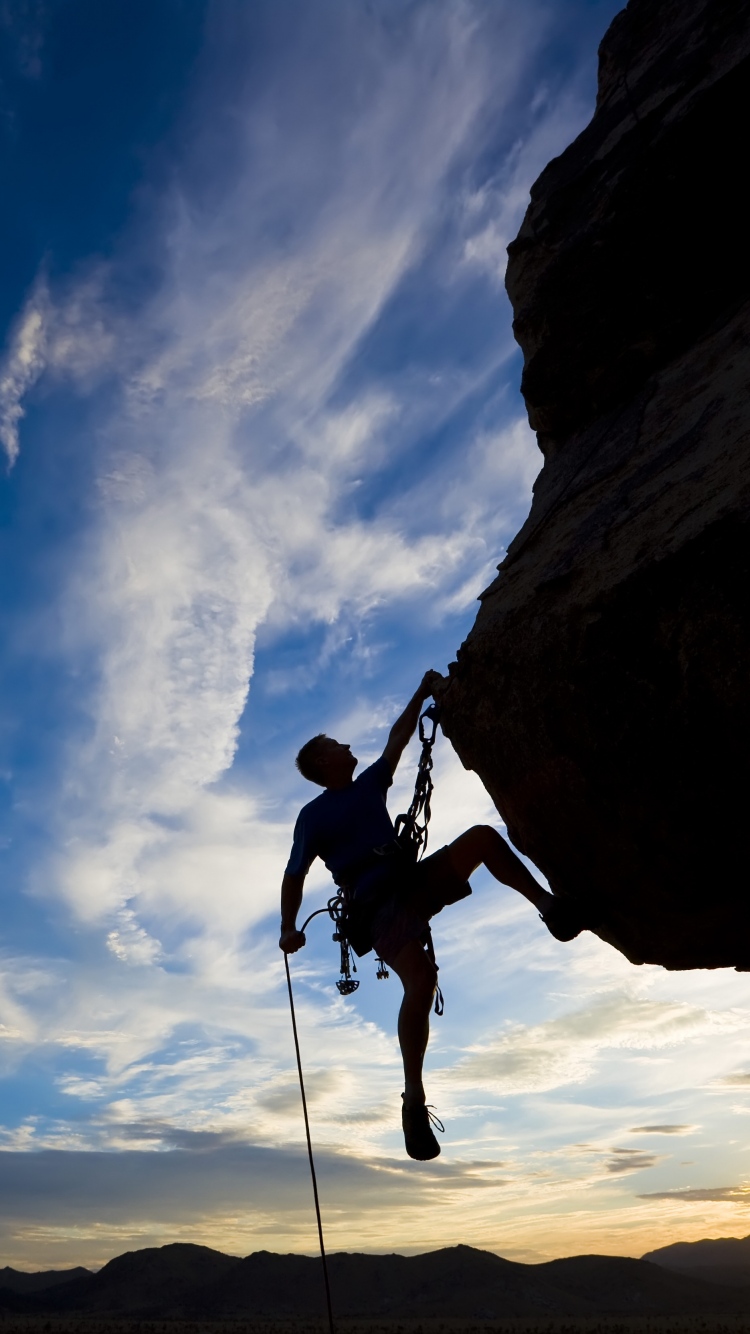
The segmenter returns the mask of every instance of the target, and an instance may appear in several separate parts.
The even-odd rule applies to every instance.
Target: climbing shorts
[[[445,907],[469,896],[472,892],[469,882],[461,878],[452,867],[448,846],[444,847],[400,873],[398,885],[378,910],[372,922],[371,933],[374,950],[378,956],[391,966],[405,944],[423,937],[430,919]]]

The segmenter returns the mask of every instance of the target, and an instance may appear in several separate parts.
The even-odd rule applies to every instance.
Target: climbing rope
[[[309,1161],[312,1183],[321,1257],[323,1269],[329,1327],[330,1334],[335,1334],[326,1254],[325,1249],[321,1214],[312,1146],[298,1035],[288,957],[285,952],[284,957],[291,1014],[294,1040],[302,1103]]]

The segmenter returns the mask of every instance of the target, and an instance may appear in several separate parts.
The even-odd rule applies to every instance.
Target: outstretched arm
[[[423,703],[432,695],[435,685],[444,679],[437,671],[428,671],[424,676],[418,689],[399,718],[395,722],[390,732],[383,756],[388,762],[393,775],[404,750],[414,733],[418,722]]]
[[[303,933],[297,929],[296,921],[302,900],[305,875],[293,875],[286,872],[282,880],[281,895],[281,932],[279,942],[280,949],[286,953],[294,953],[305,945],[306,939]]]

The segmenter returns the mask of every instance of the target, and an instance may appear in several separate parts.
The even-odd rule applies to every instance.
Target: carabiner
[[[421,715],[419,721],[419,739],[422,744],[433,745],[435,740],[440,717],[440,706],[434,701]],[[425,730],[425,719],[429,719],[432,724],[432,731],[430,736],[427,736]]]

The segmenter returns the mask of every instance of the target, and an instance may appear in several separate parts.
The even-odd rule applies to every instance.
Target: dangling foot
[[[441,1151],[432,1129],[433,1124],[442,1134],[444,1126],[425,1104],[420,1102],[404,1101],[402,1107],[402,1125],[404,1134],[406,1151],[411,1158],[420,1161],[427,1161],[438,1157]]]
[[[580,904],[569,898],[555,897],[540,916],[552,935],[561,942],[568,942],[575,938],[585,929],[590,929],[597,924],[592,915]]]

